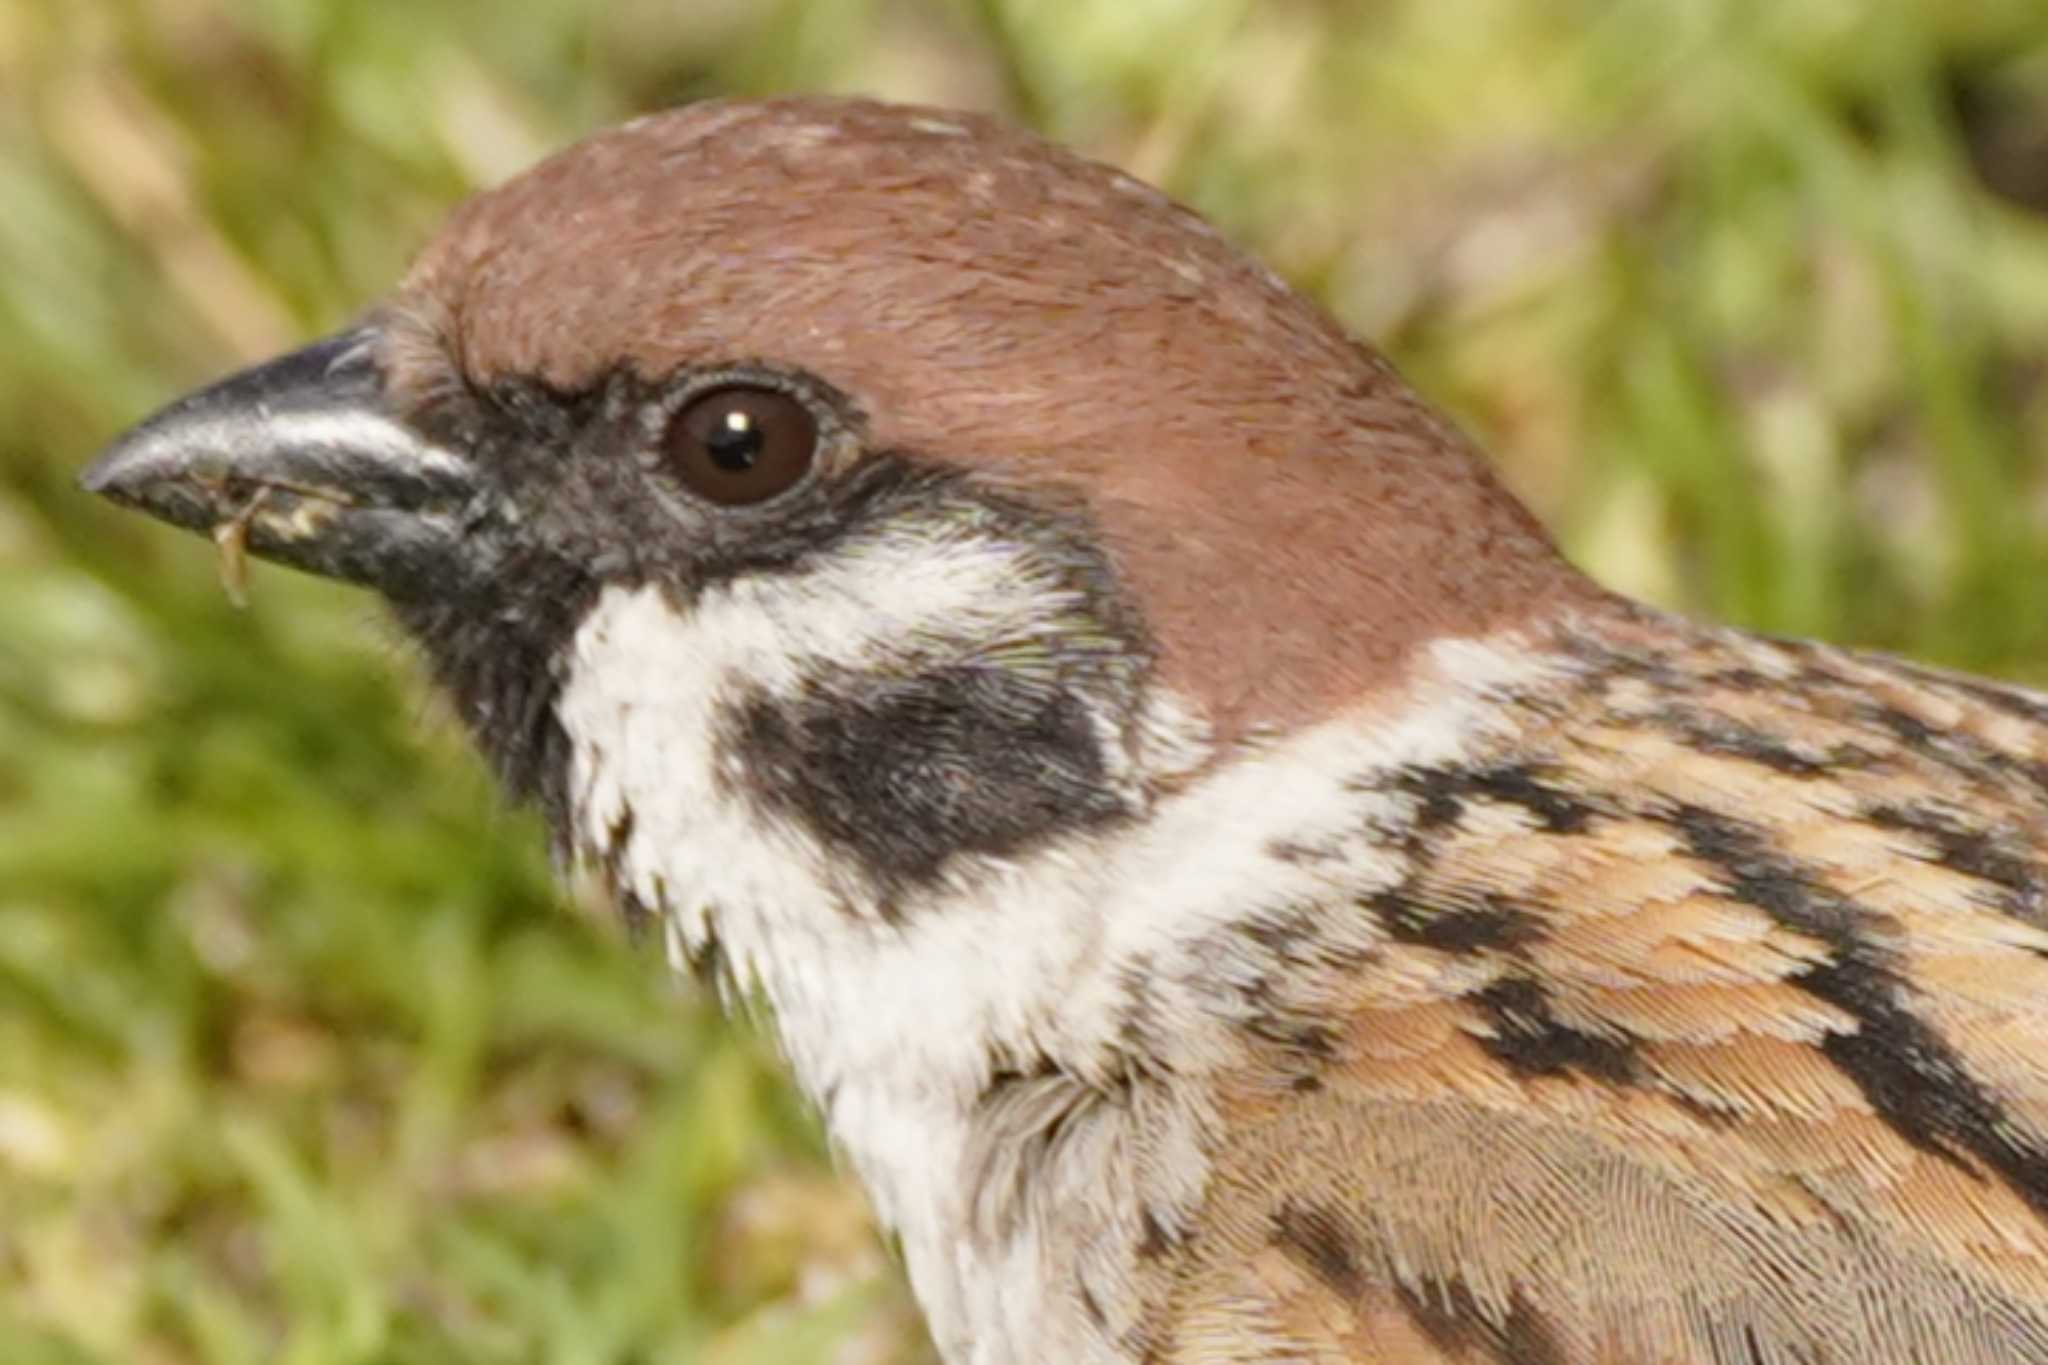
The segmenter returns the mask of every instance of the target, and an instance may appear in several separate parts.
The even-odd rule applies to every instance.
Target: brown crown
[[[760,358],[806,368],[863,406],[877,444],[1085,496],[1157,637],[1163,678],[1202,704],[1225,733],[1319,719],[1383,683],[1419,641],[1484,630],[1598,594],[1558,559],[1540,529],[1457,434],[1377,356],[1189,212],[1138,181],[982,116],[854,101],[798,100],[698,104],[595,136],[462,207],[405,281],[392,314],[406,324],[390,354],[399,386],[430,390],[457,371],[472,384],[521,375],[573,390],[624,364],[654,378],[691,365]]]

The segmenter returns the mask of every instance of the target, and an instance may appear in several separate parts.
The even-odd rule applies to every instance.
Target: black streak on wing
[[[1855,753],[1832,753],[1823,762],[1800,753],[1784,740],[1726,717],[1676,706],[1663,716],[1664,724],[1701,752],[1740,759],[1792,777],[1815,778],[1843,770],[1859,759]]]
[[[1665,815],[1693,855],[1719,871],[1732,898],[1761,909],[1775,921],[1828,944],[1833,960],[1794,979],[1796,985],[1856,1018],[1855,1031],[1830,1035],[1822,1044],[1823,1053],[1860,1088],[1879,1116],[1904,1140],[1970,1170],[1969,1157],[1995,1173],[2036,1210],[2048,1214],[2048,1150],[1974,1080],[1940,1034],[1906,1007],[1904,988],[1881,948],[1866,936],[1875,916],[1825,888],[1799,864],[1769,849],[1759,830],[1722,814],[1687,805]]]
[[[1482,1307],[1468,1285],[1457,1279],[1435,1279],[1400,1287],[1400,1298],[1411,1320],[1435,1345],[1470,1358],[1474,1352],[1497,1365],[1565,1365],[1570,1358],[1551,1325],[1517,1292],[1503,1317],[1492,1316]]]
[[[1517,1292],[1502,1315],[1487,1312],[1463,1280],[1437,1279],[1414,1284],[1398,1283],[1395,1288],[1404,1311],[1426,1337],[1444,1350],[1502,1365],[1565,1365],[1569,1356],[1550,1325]],[[1288,1201],[1273,1217],[1272,1243],[1325,1286],[1341,1303],[1358,1308],[1372,1287],[1358,1235],[1340,1211]]]
[[[1458,955],[1514,951],[1542,937],[1540,920],[1492,893],[1476,893],[1469,903],[1447,904],[1443,895],[1431,896],[1404,886],[1371,894],[1362,901],[1393,939]]]
[[[1287,1202],[1274,1214],[1273,1243],[1317,1278],[1344,1303],[1357,1305],[1369,1287],[1356,1234],[1341,1214],[1330,1209]]]
[[[1527,977],[1511,976],[1495,982],[1471,997],[1492,1023],[1492,1031],[1479,1040],[1487,1052],[1519,1075],[1531,1078],[1554,1077],[1573,1071],[1617,1085],[1629,1084],[1635,1077],[1635,1059],[1632,1041],[1624,1038],[1609,1038],[1573,1028],[1554,1018],[1547,993],[1539,983]]]
[[[1395,787],[1420,801],[1416,824],[1423,832],[1457,822],[1467,801],[1480,800],[1520,807],[1547,833],[1566,834],[1582,832],[1596,815],[1594,809],[1555,783],[1540,763],[1515,762],[1482,768],[1449,767],[1400,769]]]
[[[1997,888],[1996,903],[2004,910],[2028,922],[2041,923],[2042,887],[2032,861],[2002,847],[1993,831],[1967,828],[1963,823],[1936,810],[1914,805],[1878,805],[1864,812],[1862,819],[1878,828],[1915,833],[1934,847],[1932,862]]]
[[[1942,767],[1947,773],[1977,789],[2002,794],[2016,791],[2037,800],[2048,791],[2048,764],[2022,759],[1965,730],[1936,727],[1897,707],[1863,704],[1856,708],[1861,719],[1887,733],[1907,750]]]

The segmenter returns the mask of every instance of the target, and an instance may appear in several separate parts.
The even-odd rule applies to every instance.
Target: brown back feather
[[[1285,1007],[1347,1022],[1320,1050],[1274,1042],[1255,1049],[1220,1103],[1230,1125],[1201,1222],[1182,1254],[1153,1268],[1154,1337],[1173,1361],[1239,1360],[1212,1343],[1228,1338],[1274,1342],[1271,1359],[1557,1364],[1917,1361],[1969,1365],[2048,1360],[2048,698],[1864,656],[1653,623],[1561,639],[1578,672],[1570,685],[1502,698],[1520,734],[1450,770],[1378,774],[1417,801],[1400,885],[1318,913],[1378,916],[1388,940],[1365,964],[1291,973]]]

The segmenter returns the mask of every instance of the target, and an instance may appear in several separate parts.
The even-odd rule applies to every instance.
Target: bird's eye
[[[781,493],[800,481],[813,462],[818,438],[817,421],[801,400],[772,388],[733,386],[712,390],[693,399],[672,417],[664,439],[669,466],[688,489],[709,501],[727,506],[757,503]]]

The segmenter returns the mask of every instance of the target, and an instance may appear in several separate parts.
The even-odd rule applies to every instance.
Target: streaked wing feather
[[[1940,1361],[1947,1365],[2048,1359],[2048,698],[1864,656],[1704,631],[1677,637],[1663,624],[1560,643],[1575,663],[1570,685],[1500,698],[1517,716],[1499,745],[1452,770],[1361,774],[1359,789],[1412,797],[1407,821],[1371,836],[1404,852],[1402,880],[1332,895],[1319,916],[1376,915],[1386,935],[1367,961],[1298,970],[1280,1007],[1348,1023],[1317,1057],[1277,1040],[1254,1050],[1225,1087],[1229,1130],[1200,1228],[1158,1292],[1166,1360],[1609,1363]]]

